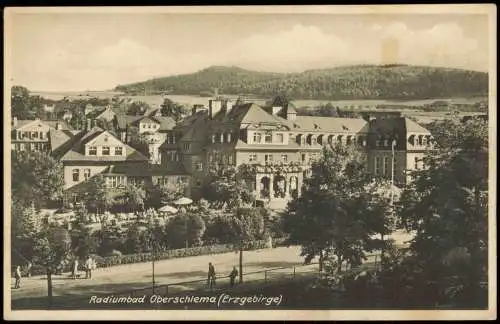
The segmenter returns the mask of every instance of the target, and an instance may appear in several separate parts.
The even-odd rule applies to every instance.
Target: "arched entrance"
[[[291,197],[295,199],[296,198],[298,197],[298,180],[297,176],[291,176],[289,182],[289,192]]]
[[[279,198],[285,198],[286,194],[286,180],[284,176],[280,175],[276,175],[274,178],[273,188],[274,190],[274,197]]]
[[[261,178],[259,191],[262,198],[269,198],[270,196],[270,190],[269,192],[270,185],[270,181],[269,177],[265,176]]]

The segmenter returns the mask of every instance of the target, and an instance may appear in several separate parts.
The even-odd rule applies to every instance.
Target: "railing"
[[[252,284],[260,284],[275,283],[284,280],[300,280],[306,278],[310,278],[315,275],[319,277],[323,276],[325,272],[319,273],[319,263],[315,263],[296,265],[289,267],[278,267],[243,273],[243,285]],[[195,291],[209,289],[208,282],[208,278],[158,285],[151,285],[147,287],[112,293],[116,296],[118,294],[123,295],[138,296],[156,294],[165,296],[173,294],[180,294]],[[343,269],[342,273],[361,272],[370,269],[376,268],[381,264],[378,262],[380,253],[367,255],[367,263],[363,264],[359,267]],[[226,276],[216,277],[214,288],[218,290],[231,288],[229,275]],[[235,286],[241,286],[239,283],[239,276],[235,280]]]

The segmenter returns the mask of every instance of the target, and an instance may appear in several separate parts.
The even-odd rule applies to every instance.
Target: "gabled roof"
[[[297,116],[295,120],[287,120],[291,130],[297,132],[321,132],[344,133],[353,133],[364,132],[368,133],[368,122],[360,118],[346,118],[328,117],[306,116]]]
[[[126,153],[126,156],[85,156],[85,144],[89,142],[102,134],[107,133],[107,135],[112,137],[120,142],[122,142],[110,133],[104,130],[99,127],[94,127],[89,131],[85,133],[81,134],[81,137],[79,137],[71,148],[61,159],[61,161],[103,161],[107,162],[130,161],[148,161],[148,158],[130,146],[124,143],[122,143]]]
[[[56,125],[59,124],[61,130],[72,130],[72,129],[68,124],[66,121],[60,120],[17,120],[17,125],[12,127],[12,130],[16,130],[20,128],[28,125],[31,124],[39,123],[44,124],[51,128],[56,129]]]
[[[159,122],[154,120],[153,119],[148,117],[145,117],[141,119],[140,118],[139,123],[146,123],[155,124],[159,124]]]
[[[72,140],[75,138],[75,134],[67,130],[60,131],[52,129],[49,132],[49,141],[51,150],[51,154],[58,156],[65,153],[66,151],[70,149],[70,145],[72,144]]]
[[[160,124],[159,132],[160,131],[172,130],[176,124],[174,120],[170,117],[160,116],[161,117],[145,116],[138,116],[120,115],[116,115],[117,125],[118,129],[124,130],[130,125],[134,126],[138,126],[140,122],[146,120],[146,122],[155,123]]]
[[[420,125],[412,120],[406,117],[404,119],[406,132],[409,133],[409,132],[416,133],[430,133],[430,131]]]

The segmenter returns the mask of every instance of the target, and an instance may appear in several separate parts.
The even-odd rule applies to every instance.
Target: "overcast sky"
[[[160,13],[116,14],[67,14],[41,13],[35,14],[12,14],[10,51],[12,82],[38,91],[101,90],[113,88],[117,85],[168,75],[190,73],[214,65],[234,65],[254,70],[284,72],[295,72],[311,69],[356,64],[380,64],[399,63],[462,68],[483,71],[488,71],[488,23],[486,15],[395,15],[269,14],[166,14]]]

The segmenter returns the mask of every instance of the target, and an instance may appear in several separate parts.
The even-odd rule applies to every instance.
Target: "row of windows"
[[[115,188],[122,187],[126,185],[126,177],[124,176],[107,176],[105,182],[106,180],[106,184],[108,187]]]
[[[80,180],[80,169],[73,169],[72,174],[72,178],[73,182],[79,182]],[[83,169],[83,176],[85,181],[86,181],[90,178],[91,174],[91,169]]]
[[[43,151],[47,150],[48,147],[46,143],[16,143],[13,148],[17,151],[26,151],[24,150],[31,151]]]
[[[166,154],[166,161],[176,161],[178,162],[182,160],[182,155],[181,155],[175,151],[168,151],[164,154]]]
[[[19,139],[23,139],[27,138],[32,139],[43,139],[46,137],[44,133],[45,132],[32,132],[18,131],[17,134],[17,138]]]
[[[231,143],[232,141],[232,133],[214,133],[216,134],[212,134],[212,143]]]
[[[141,124],[142,128],[145,129],[155,129],[160,125],[152,124]]]
[[[328,135],[312,135],[298,134],[296,137],[296,143],[300,145],[307,145],[305,144],[313,145],[333,144],[335,141],[347,144],[348,145],[352,145],[356,144],[362,146],[366,146],[366,138],[363,136],[359,136],[357,137],[353,135],[337,135],[339,136],[332,135],[326,136]]]
[[[170,134],[166,136],[166,143],[169,144],[175,144],[176,142],[176,138],[174,134]]]
[[[274,160],[274,155],[272,154],[264,154],[264,161],[267,162],[273,162]],[[258,157],[257,154],[250,154],[249,157],[249,162],[254,162],[258,161]],[[288,155],[286,154],[282,154],[280,157],[282,162],[288,162]]]
[[[262,136],[262,133],[258,132],[253,133],[253,143],[262,143],[262,139],[264,139],[264,143],[268,144],[273,143],[273,133],[269,131],[264,133],[264,136]],[[284,134],[282,133],[275,133],[274,135],[275,139],[274,143],[283,143],[284,141]]]
[[[112,155],[111,154],[111,147],[107,146],[102,146],[101,149],[101,155],[106,156]],[[119,156],[123,155],[123,147],[119,146],[115,146],[117,147],[114,147],[114,154],[115,156]],[[92,156],[97,156],[97,147],[95,146],[90,146],[88,150],[88,154]]]
[[[208,162],[211,163],[218,161],[224,164],[226,163],[230,165],[233,165],[234,163],[234,155],[231,153],[227,154],[215,152],[213,153],[208,153]]]

